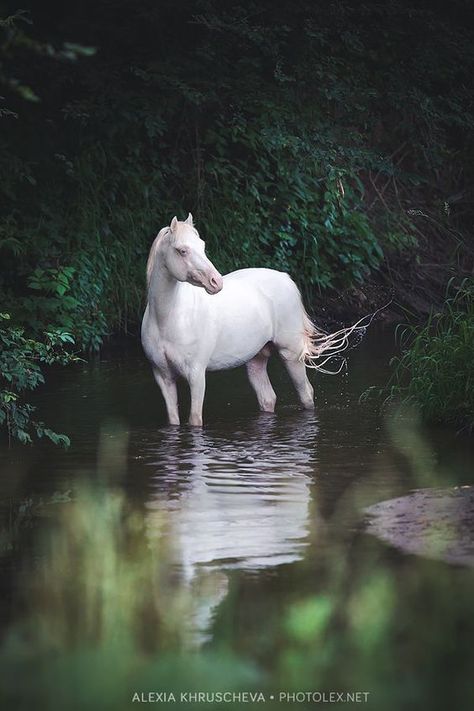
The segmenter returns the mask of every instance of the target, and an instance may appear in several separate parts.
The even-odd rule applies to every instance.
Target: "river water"
[[[73,499],[79,481],[117,489],[142,513],[150,547],[166,544],[178,586],[192,592],[195,603],[183,623],[188,646],[195,648],[217,647],[231,638],[233,647],[270,668],[275,640],[268,630],[294,601],[325,592],[329,575],[345,557],[357,568],[358,557],[365,559],[368,544],[392,571],[434,566],[440,579],[465,573],[441,561],[429,563],[417,556],[410,556],[370,536],[364,529],[365,508],[424,485],[449,487],[471,483],[474,459],[473,442],[442,429],[418,431],[418,446],[408,434],[417,429],[412,413],[399,417],[399,426],[388,423],[388,415],[377,398],[360,399],[366,389],[386,383],[389,373],[389,360],[394,350],[393,329],[374,326],[360,345],[349,353],[347,371],[335,376],[312,374],[316,401],[315,413],[301,412],[286,373],[278,361],[271,363],[270,375],[278,397],[276,415],[258,414],[255,398],[242,369],[208,375],[204,429],[167,427],[163,402],[146,361],[137,343],[113,349],[100,361],[81,364],[53,373],[37,398],[40,415],[52,427],[71,436],[72,446],[66,452],[50,445],[1,451],[0,497],[7,535],[2,561],[3,625],[22,612],[16,609],[18,562],[31,553],[39,530]],[[31,520],[13,544],[8,525],[20,505],[31,511]],[[184,410],[188,404],[185,388],[180,392]]]

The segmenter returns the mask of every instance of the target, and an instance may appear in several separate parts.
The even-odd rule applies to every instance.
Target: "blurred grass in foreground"
[[[177,689],[185,677],[188,688],[201,688],[202,680],[217,689],[253,682],[255,678],[252,668],[221,655],[186,653],[187,635],[186,618],[194,609],[188,588],[178,586],[166,564],[167,550],[148,546],[144,517],[129,507],[122,492],[81,483],[73,503],[63,508],[56,525],[43,536],[39,556],[23,571],[21,587],[24,592],[26,611],[23,621],[13,626],[4,639],[0,658],[2,681],[0,698],[6,708],[101,708],[127,708],[135,690]]]

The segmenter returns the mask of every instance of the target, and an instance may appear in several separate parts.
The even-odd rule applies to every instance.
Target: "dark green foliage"
[[[56,433],[42,423],[31,418],[36,408],[23,400],[24,392],[33,390],[44,381],[43,367],[57,363],[66,364],[75,359],[65,350],[65,346],[74,342],[72,336],[67,332],[57,329],[46,331],[41,340],[26,338],[24,329],[11,325],[10,314],[0,313],[0,425],[6,426],[9,438],[14,438],[23,443],[31,443],[33,432],[38,438],[46,437],[56,444],[69,446],[69,437]]]
[[[22,54],[17,71],[28,73],[42,102],[29,110],[15,102],[21,120],[9,122],[8,150],[15,153],[16,169],[2,189],[9,192],[12,210],[8,216],[12,239],[26,240],[30,261],[74,266],[77,277],[97,284],[99,307],[111,329],[122,328],[139,317],[142,304],[144,259],[154,233],[175,214],[193,210],[213,256],[223,271],[252,263],[290,270],[305,288],[346,287],[360,282],[383,261],[384,252],[414,246],[416,233],[405,208],[425,204],[429,188],[431,208],[436,212],[460,185],[452,174],[454,161],[468,147],[464,131],[473,127],[471,104],[473,53],[469,37],[459,25],[448,26],[439,15],[399,2],[386,6],[298,2],[289,7],[263,2],[222,6],[197,0],[193,3],[100,3],[93,9],[50,16],[47,7],[32,18],[49,26],[43,33],[72,32],[99,51],[75,63],[42,58],[33,72]],[[57,88],[45,83],[46,71],[55,74]],[[87,254],[87,263],[76,264],[79,255]]]
[[[422,327],[411,326],[404,329],[401,334],[402,354],[394,359],[395,370],[392,382],[389,386],[389,397],[411,403],[420,409],[427,420],[448,422],[461,427],[474,428],[474,279],[465,281],[447,301],[444,308],[441,312],[432,313],[426,324]]]

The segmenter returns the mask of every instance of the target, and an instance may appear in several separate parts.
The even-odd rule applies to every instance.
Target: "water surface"
[[[204,428],[167,427],[163,402],[138,344],[112,350],[103,360],[54,372],[37,400],[41,415],[49,425],[71,437],[73,446],[66,452],[47,446],[1,452],[0,498],[7,531],[9,518],[21,502],[32,517],[12,545],[6,545],[1,561],[4,598],[2,623],[21,613],[14,607],[18,586],[16,571],[31,548],[39,528],[74,497],[80,480],[121,492],[143,515],[150,547],[165,544],[177,586],[191,592],[195,602],[185,621],[189,646],[218,645],[231,636],[240,650],[270,665],[273,653],[265,628],[275,624],[288,605],[297,600],[326,590],[331,573],[347,555],[355,570],[364,559],[367,540],[394,571],[407,564],[416,569],[425,563],[372,538],[364,530],[365,507],[405,494],[422,484],[446,487],[471,483],[474,457],[472,442],[442,429],[420,431],[418,449],[407,435],[406,425],[386,427],[386,416],[377,399],[360,400],[366,389],[386,382],[394,346],[393,331],[374,326],[361,344],[349,354],[347,371],[337,376],[312,374],[316,397],[315,413],[301,410],[283,366],[275,359],[269,371],[278,397],[276,414],[260,414],[243,369],[208,375]],[[450,565],[437,562],[444,574],[450,575]],[[188,405],[187,392],[182,388],[183,413]]]

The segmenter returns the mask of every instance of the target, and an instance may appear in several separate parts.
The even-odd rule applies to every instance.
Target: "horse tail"
[[[339,356],[349,348],[351,336],[356,336],[360,341],[374,317],[381,309],[368,316],[364,316],[351,326],[340,329],[333,333],[328,333],[315,326],[303,306],[303,322],[304,326],[303,341],[303,348],[300,359],[306,366],[327,374],[338,374],[346,364],[343,357],[339,368],[335,371],[326,369],[325,365],[331,361],[335,356]]]

